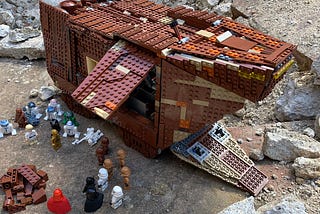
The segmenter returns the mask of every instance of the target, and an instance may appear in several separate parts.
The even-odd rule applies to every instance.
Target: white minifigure
[[[25,140],[27,144],[32,145],[39,142],[37,140],[38,133],[34,130],[32,125],[31,124],[27,124],[25,128],[26,130],[25,136]]]
[[[121,187],[119,186],[114,186],[112,190],[112,194],[111,192],[112,197],[111,202],[111,206],[113,209],[117,209],[118,207],[122,205],[123,199],[123,195],[124,195]]]
[[[27,104],[28,105],[24,107],[25,111],[26,114],[32,116],[30,117],[35,117],[36,119],[40,119],[42,115],[42,114],[39,113],[39,109],[38,108],[34,102],[30,102]]]
[[[54,108],[55,107],[49,106],[48,107],[46,110],[46,117],[45,115],[44,120],[53,120],[55,119],[59,121],[60,120],[62,120],[57,117],[57,113]]]
[[[71,122],[73,121],[68,121],[66,125],[64,125],[64,132],[63,137],[72,136],[74,136],[75,139],[79,139],[80,135],[80,132],[78,132],[77,127]]]
[[[51,99],[46,110],[46,117],[43,119],[48,120],[57,119],[58,121],[61,120],[61,119],[57,117],[60,116],[63,114],[63,111],[61,111],[61,107],[60,104],[57,103],[56,99]]]
[[[108,184],[108,173],[106,169],[105,168],[101,168],[99,171],[98,177],[99,177],[97,184],[98,182],[98,188],[102,191],[103,191],[107,188]]]
[[[62,110],[61,112],[61,106],[57,101],[56,99],[51,99],[48,105],[49,106],[50,106],[54,107],[55,111],[56,113],[57,111],[58,116],[62,116],[63,112]]]
[[[8,122],[10,121],[6,120],[0,120],[0,138],[3,138],[5,134],[6,134],[16,135],[17,133],[16,134],[16,129],[14,129],[12,124]]]

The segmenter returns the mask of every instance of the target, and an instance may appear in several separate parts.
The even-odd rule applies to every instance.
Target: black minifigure
[[[51,128],[57,130],[59,133],[61,130],[61,128],[58,120],[56,119],[52,119],[50,122]]]

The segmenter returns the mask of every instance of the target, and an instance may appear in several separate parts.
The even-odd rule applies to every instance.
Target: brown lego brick
[[[32,194],[33,189],[33,185],[29,182],[26,182],[25,187],[25,196],[31,196]]]
[[[5,189],[9,189],[13,186],[11,182],[12,180],[10,175],[3,175],[0,179],[0,183],[2,188]]]
[[[37,204],[45,202],[47,199],[45,191],[43,188],[38,189],[34,190],[34,193],[32,195],[33,204]]]
[[[49,180],[48,176],[46,172],[42,170],[38,170],[37,173],[43,180],[48,181]]]
[[[33,198],[31,197],[23,197],[23,199],[22,197],[20,201],[21,203],[22,204],[29,205],[33,203]]]
[[[39,182],[41,178],[37,175],[35,171],[31,169],[37,169],[34,167],[31,168],[27,165],[23,165],[18,168],[18,172],[29,182],[30,182],[30,184],[34,186],[35,185]]]
[[[41,188],[46,189],[46,180],[43,179],[38,183],[37,188]]]

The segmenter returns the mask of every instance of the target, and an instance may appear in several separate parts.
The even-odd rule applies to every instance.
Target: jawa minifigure
[[[129,177],[131,174],[131,173],[130,169],[126,166],[124,166],[123,168],[122,166],[120,173],[121,171],[121,175],[123,178],[124,186],[124,190],[128,190],[130,189],[129,180],[130,182]]]
[[[61,142],[60,136],[57,130],[53,129],[51,133],[51,144],[54,150],[57,151],[60,149],[62,145]]]
[[[111,203],[110,203],[112,208],[115,209],[116,209],[120,206],[122,205],[123,199],[123,195],[124,195],[121,187],[119,186],[114,186],[112,190],[111,196],[112,195]]]
[[[47,202],[47,207],[49,211],[55,214],[65,214],[71,211],[71,207],[69,202],[68,200],[63,194],[61,190],[62,189],[55,189],[53,193],[53,195]]]
[[[108,154],[109,150],[109,139],[107,137],[103,137],[101,141],[101,142],[100,146],[96,149],[96,155],[98,159],[99,165],[102,165],[104,161],[104,156]]]
[[[113,173],[113,163],[111,159],[105,159],[103,163],[103,166],[106,170],[107,168],[108,174],[108,181],[110,181],[111,177],[112,179]]]
[[[119,149],[117,152],[117,157],[120,163],[120,168],[121,168],[125,165],[125,161],[126,153],[123,149]]]
[[[28,122],[27,123],[27,119],[24,113],[21,108],[17,108],[16,111],[15,119],[14,122],[17,123],[19,128],[25,128],[25,126],[26,126]]]

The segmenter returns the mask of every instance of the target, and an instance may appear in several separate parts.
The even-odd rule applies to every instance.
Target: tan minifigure
[[[121,176],[123,177],[124,187],[123,189],[125,190],[129,190],[130,189],[129,180],[130,182],[129,178],[131,174],[131,173],[130,169],[126,166],[125,166],[121,168]]]
[[[61,142],[60,136],[57,130],[53,129],[51,133],[51,144],[54,150],[57,151],[60,149],[62,145]]]
[[[126,152],[122,149],[119,149],[117,152],[117,157],[120,163],[120,168],[124,167],[125,163]]]
[[[31,145],[32,145],[34,144],[39,142],[37,140],[38,134],[33,128],[34,128],[31,124],[27,124],[25,127],[26,132],[25,133],[25,140],[26,144]]]
[[[103,166],[106,170],[107,168],[108,174],[108,181],[110,181],[110,180],[113,175],[113,164],[111,159],[105,159],[103,163]]]

